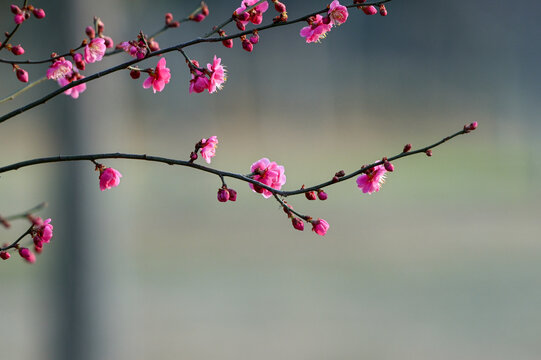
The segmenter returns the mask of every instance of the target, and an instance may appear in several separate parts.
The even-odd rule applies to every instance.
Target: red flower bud
[[[225,188],[221,188],[218,190],[217,197],[218,201],[221,202],[226,202],[229,200],[230,196],[229,190]]]
[[[316,195],[315,191],[310,191],[305,193],[305,197],[309,200],[316,200]]]
[[[302,231],[304,230],[304,222],[300,219],[296,217],[293,217],[291,218],[293,227],[297,230]]]
[[[406,144],[403,149],[403,153],[407,153],[408,152],[412,149],[412,145],[410,144]]]

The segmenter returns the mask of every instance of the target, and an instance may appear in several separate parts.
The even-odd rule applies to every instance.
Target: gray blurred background
[[[328,188],[329,200],[310,202],[301,197],[289,199],[298,211],[326,219],[332,225],[326,237],[295,231],[275,202],[252,193],[245,183],[227,182],[240,193],[237,202],[222,204],[215,201],[220,179],[188,169],[124,160],[103,161],[124,174],[119,188],[101,192],[91,163],[40,165],[0,176],[0,214],[21,212],[45,200],[51,205],[38,215],[53,218],[54,238],[32,267],[15,257],[0,264],[1,359],[415,359],[538,359],[541,352],[541,256],[540,221],[541,179],[539,106],[540,87],[538,2],[479,1],[470,2],[396,0],[389,4],[386,18],[351,11],[347,23],[335,29],[319,44],[307,44],[299,36],[300,24],[261,33],[253,53],[212,43],[187,49],[188,55],[206,65],[216,53],[227,67],[229,79],[219,94],[188,94],[189,71],[179,53],[165,56],[173,77],[162,93],[152,94],[122,71],[92,83],[77,101],[64,95],[0,125],[1,165],[41,156],[122,151],[186,159],[197,140],[217,134],[221,143],[211,166],[245,174],[254,161],[264,156],[286,167],[287,190],[324,181],[338,170],[351,171],[368,162],[400,152],[404,144],[426,146],[476,120],[480,129],[435,149],[433,157],[417,156],[398,161],[380,193],[362,195],[353,181]],[[161,27],[166,11],[182,17],[197,6],[197,1],[74,1],[33,2],[47,12],[45,20],[26,22],[13,41],[26,47],[25,59],[43,58],[53,50],[61,52],[79,43],[95,15],[104,20],[106,33],[117,42],[133,39],[140,29],[149,34]],[[202,24],[187,23],[157,39],[163,48],[198,36],[231,14],[238,2],[208,0],[211,14]],[[58,87],[51,81],[0,108],[3,114]],[[326,5],[324,1],[286,1],[291,20]],[[0,98],[21,87],[5,64]],[[0,234],[2,242],[14,240],[28,225],[22,221]],[[87,67],[87,75],[130,57],[123,54]],[[12,16],[4,0],[0,19],[3,31],[12,29]],[[44,75],[46,66],[26,67],[32,81]],[[268,11],[263,20],[269,22],[275,11]],[[155,58],[142,65],[155,67]]]

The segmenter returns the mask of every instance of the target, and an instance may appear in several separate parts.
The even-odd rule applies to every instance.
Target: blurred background
[[[299,34],[301,23],[264,32],[251,54],[243,51],[237,40],[232,50],[215,43],[185,49],[190,57],[206,65],[216,53],[228,69],[229,80],[218,94],[188,94],[189,73],[181,54],[165,55],[173,77],[162,93],[153,94],[123,71],[91,83],[77,101],[63,95],[0,125],[1,165],[43,156],[120,151],[186,159],[197,140],[217,134],[220,144],[211,166],[245,174],[253,162],[264,156],[285,166],[288,190],[325,181],[341,168],[348,172],[366,163],[399,153],[407,142],[422,148],[476,120],[480,123],[477,131],[435,149],[433,158],[418,155],[398,161],[379,194],[363,195],[353,180],[328,188],[329,200],[308,202],[302,197],[288,199],[297,210],[331,223],[326,237],[295,231],[275,201],[253,194],[245,183],[226,181],[239,193],[237,202],[217,203],[218,178],[191,170],[151,163],[121,160],[102,161],[124,174],[120,187],[101,193],[92,163],[39,165],[0,176],[0,214],[7,215],[24,211],[45,200],[50,206],[37,215],[52,219],[55,237],[31,267],[16,256],[0,265],[0,333],[2,358],[9,359],[329,359],[538,359],[541,348],[541,247],[540,234],[541,193],[540,126],[539,3],[530,1],[513,4],[504,1],[438,2],[396,0],[388,4],[388,17],[351,11],[348,21],[319,44],[306,44]],[[166,11],[182,18],[198,6],[197,1],[74,1],[32,2],[46,11],[46,19],[26,21],[12,42],[26,48],[24,58],[37,59],[78,45],[94,15],[105,21],[105,32],[117,43],[160,29]],[[202,24],[187,23],[157,38],[162,48],[195,38],[227,18],[240,2],[208,0],[210,15]],[[3,114],[57,88],[55,82],[46,82],[0,108]],[[286,1],[290,20],[328,5],[324,2]],[[6,64],[0,94],[2,98],[22,87]],[[86,75],[129,59],[124,53],[87,66]],[[27,229],[27,222],[20,221],[1,233],[1,242],[11,242]],[[4,32],[13,28],[12,16],[4,0],[0,19]],[[46,66],[26,66],[32,81],[44,75]],[[266,24],[275,16],[273,8],[263,16]],[[149,59],[141,67],[154,67],[157,59]]]

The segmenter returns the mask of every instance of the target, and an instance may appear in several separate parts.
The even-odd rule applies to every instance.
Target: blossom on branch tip
[[[318,14],[308,19],[309,26],[303,27],[300,31],[300,36],[306,38],[306,42],[309,43],[314,42],[318,42],[322,39],[326,37],[326,33],[331,30],[332,26],[330,22],[326,24],[321,15]]]
[[[211,162],[211,158],[215,156],[215,154],[218,142],[217,136],[212,136],[208,139],[202,139],[201,142],[202,146],[200,151],[203,158],[209,165]]]
[[[264,184],[279,191],[286,181],[286,177],[284,171],[284,167],[276,164],[276,162],[270,162],[268,158],[263,158],[252,164],[251,169],[252,175],[253,173],[252,179]],[[268,198],[272,196],[272,192],[266,189],[250,183],[249,186],[254,192],[261,193],[263,197]]]
[[[122,176],[120,172],[119,172],[115,169],[109,167],[104,169],[100,167],[100,173],[99,177],[100,183],[99,182],[100,190],[103,191],[107,189],[110,189],[119,185],[120,179]]]
[[[329,6],[329,8],[328,15],[334,25],[340,25],[347,21],[348,15],[348,11],[346,7],[340,4],[338,0],[334,0]]]
[[[358,177],[356,181],[358,186],[363,192],[370,194],[374,192],[378,192],[385,181],[385,174],[387,171],[383,165],[379,165],[369,169],[363,174]]]
[[[329,224],[323,219],[316,219],[318,220],[313,220],[311,221],[312,225],[312,231],[319,235],[324,236],[327,232],[329,228]]]
[[[158,62],[157,66],[156,66],[155,70],[151,70],[149,76],[143,84],[143,88],[147,89],[152,87],[155,94],[157,90],[160,92],[165,88],[165,84],[169,83],[171,77],[170,73],[170,69],[166,67],[166,59],[162,57]]]
[[[10,258],[11,256],[8,252],[4,251],[1,251],[0,254],[0,258],[4,260],[6,260]]]
[[[58,80],[59,79],[71,73],[73,66],[71,62],[62,58],[55,61],[54,62],[48,69],[46,75],[48,79]]]

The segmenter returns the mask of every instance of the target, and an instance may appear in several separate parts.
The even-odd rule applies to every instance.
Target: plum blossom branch
[[[10,33],[6,33],[6,37],[3,43],[0,43],[0,50],[2,50],[7,45],[9,41],[20,27],[20,22],[18,25],[17,23],[15,27]],[[27,1],[29,0],[24,0],[23,7],[26,7],[27,5]]]
[[[149,53],[143,59],[134,59],[88,76],[81,79],[75,80],[35,101],[14,110],[0,117],[0,123],[23,113],[35,107],[40,105],[74,87],[78,86],[105,76],[118,71],[127,69],[128,67],[147,59],[153,57],[175,51],[181,50],[187,47],[202,43],[207,43],[220,42],[231,39],[240,38],[244,36],[252,34],[256,31],[259,32],[276,27],[290,25],[306,20],[311,17],[329,11],[325,7],[324,9],[305,15],[296,19],[285,22],[277,22],[267,25],[253,28],[253,29],[226,36],[203,38],[198,38],[166,48]],[[377,2],[363,3],[362,6],[379,6],[392,0],[382,0]],[[347,5],[348,8],[361,6],[359,4]]]
[[[0,247],[0,251],[5,251],[14,248],[16,248],[19,242],[26,236],[30,234],[34,226],[33,223],[19,238],[10,244],[6,246],[2,247]]]
[[[371,169],[384,164],[384,163],[400,159],[409,156],[417,154],[424,153],[430,156],[432,149],[460,135],[468,133],[477,127],[477,123],[473,123],[465,126],[462,130],[450,135],[435,143],[412,151],[404,149],[403,152],[368,165],[365,165],[349,174],[345,174],[340,177],[335,176],[331,180],[309,187],[302,187],[296,190],[284,191],[286,190],[278,190],[250,177],[254,174],[246,175],[214,169],[207,166],[197,164],[192,161],[187,161],[144,154],[111,153],[97,154],[73,155],[46,157],[33,159],[20,162],[5,166],[0,168],[0,173],[3,173],[20,169],[25,167],[48,163],[68,162],[79,161],[90,161],[96,164],[95,160],[104,159],[124,159],[139,160],[163,163],[170,165],[174,165],[190,167],[198,170],[216,175],[222,179],[228,177],[243,181],[267,190],[274,195],[279,195],[284,197],[297,195],[321,189],[349,179],[355,176],[365,173]]]

